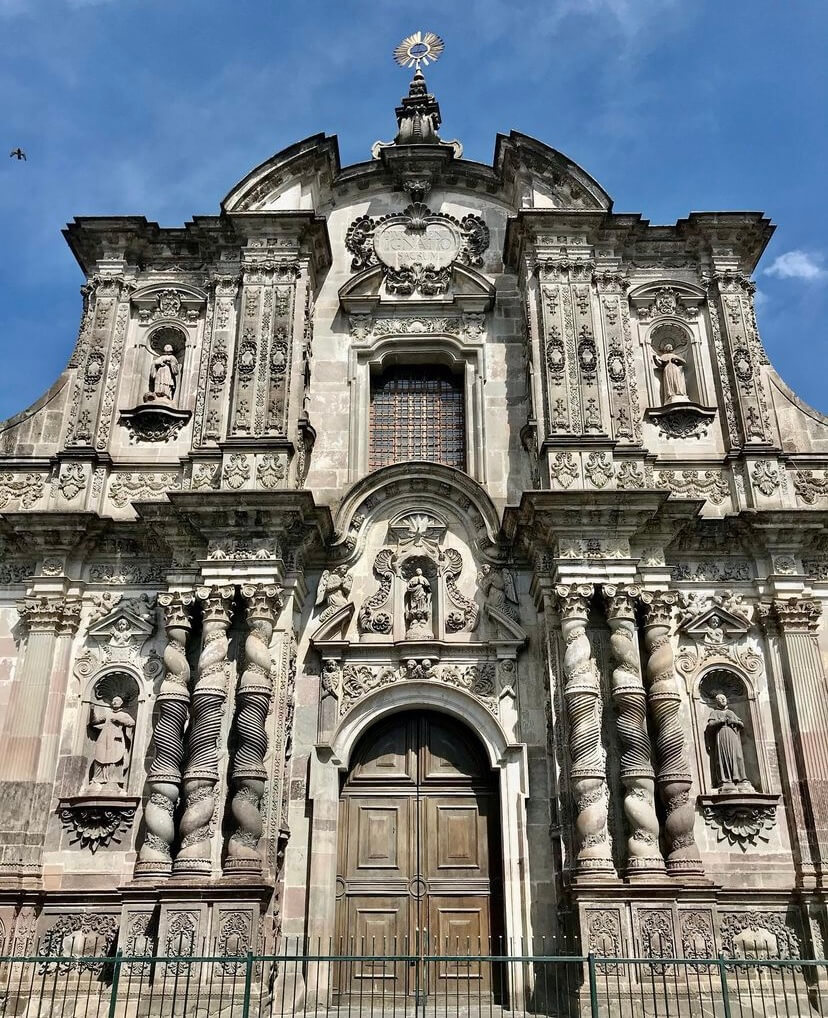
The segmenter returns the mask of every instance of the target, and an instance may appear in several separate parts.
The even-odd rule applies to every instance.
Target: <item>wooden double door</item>
[[[366,956],[366,960],[343,963],[335,975],[338,992],[387,995],[455,993],[460,979],[466,992],[490,991],[491,964],[467,962],[466,957],[494,954],[500,931],[500,851],[499,798],[494,776],[477,738],[461,723],[433,711],[401,713],[369,730],[356,748],[350,770],[342,786],[340,804],[337,892],[338,954]],[[411,955],[406,962],[381,961],[391,955]]]

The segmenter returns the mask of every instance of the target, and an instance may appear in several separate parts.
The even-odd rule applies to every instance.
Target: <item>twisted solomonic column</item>
[[[276,614],[281,609],[280,588],[274,585],[245,585],[240,588],[246,607],[248,630],[245,645],[245,665],[237,690],[237,706],[234,724],[237,745],[231,770],[231,809],[233,828],[229,841],[225,872],[259,874],[262,869],[262,859],[257,848],[264,828],[260,811],[267,773],[263,762],[268,743],[265,728],[272,692],[270,640],[272,636]]]
[[[665,865],[659,849],[659,826],[654,803],[654,775],[651,760],[651,749],[646,717],[646,699],[641,673],[635,613],[640,588],[633,586],[621,587],[613,584],[603,586],[608,623],[611,631],[612,679],[612,696],[615,707],[621,752],[620,776],[624,789],[624,811],[628,830],[626,868],[628,878],[665,872]]]
[[[602,876],[614,871],[607,829],[607,791],[604,759],[601,745],[600,680],[585,630],[593,588],[590,584],[556,585],[555,591],[565,646],[563,670],[565,679],[564,692],[569,726],[570,776],[576,811],[575,827],[576,841],[576,876]]]
[[[210,873],[212,822],[216,807],[215,789],[218,782],[218,742],[220,738],[224,705],[227,695],[228,673],[227,659],[228,647],[227,631],[230,621],[234,588],[229,587],[200,587],[196,592],[198,599],[203,602],[202,616],[203,622],[202,648],[198,664],[198,674],[192,695],[191,721],[188,742],[188,760],[183,779],[185,808],[179,824],[181,846],[174,863],[174,873]]]
[[[645,609],[643,631],[647,653],[646,674],[647,700],[654,726],[657,754],[657,784],[666,814],[664,830],[667,851],[666,862],[667,870],[672,876],[697,878],[703,876],[704,871],[694,836],[695,809],[690,799],[691,777],[687,760],[685,736],[680,713],[681,699],[675,675],[673,648],[670,639],[671,616],[678,597],[675,592],[642,591],[641,598]]]
[[[144,813],[146,832],[135,868],[136,877],[157,878],[169,875],[172,868],[171,847],[175,836],[174,810],[180,794],[182,761],[184,752],[184,733],[190,699],[190,669],[186,653],[186,643],[192,627],[191,610],[195,597],[193,593],[161,593],[158,599],[164,610],[168,642],[162,655],[166,671],[157,699],[157,717],[154,734],[155,754],[147,776],[150,793]]]

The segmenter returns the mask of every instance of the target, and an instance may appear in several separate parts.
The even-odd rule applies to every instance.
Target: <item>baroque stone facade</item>
[[[828,698],[823,604],[828,595],[828,420],[798,400],[769,365],[756,328],[751,275],[774,228],[758,213],[695,213],[668,228],[614,210],[603,187],[561,153],[519,133],[498,137],[492,166],[463,160],[459,144],[438,139],[439,108],[419,71],[398,113],[400,134],[362,164],[341,168],[336,139],[317,135],[270,158],[232,189],[216,214],[170,230],[136,217],[75,219],[65,233],[85,276],[80,333],[66,371],[36,404],[0,425],[0,725],[0,930],[27,948],[80,938],[86,947],[187,951],[206,941],[234,955],[285,936],[334,938],[370,895],[351,873],[343,794],[402,757],[376,734],[398,714],[443,770],[489,783],[498,804],[490,869],[463,893],[489,895],[478,932],[524,942],[566,935],[603,954],[738,954],[750,939],[783,956],[820,950],[828,843]],[[383,902],[430,883],[394,857]],[[469,742],[469,773],[439,741],[446,715]],[[386,820],[375,815],[352,838],[372,838],[372,860],[391,852]]]

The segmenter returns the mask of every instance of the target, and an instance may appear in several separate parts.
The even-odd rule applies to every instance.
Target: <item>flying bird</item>
[[[20,161],[21,160],[26,161],[27,158],[25,153],[22,149],[18,147],[10,152],[10,157],[15,158]]]

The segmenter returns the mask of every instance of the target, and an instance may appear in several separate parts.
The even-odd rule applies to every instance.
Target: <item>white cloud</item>
[[[762,290],[756,289],[754,296],[754,304],[757,309],[764,307],[766,307],[770,300],[768,294]]]
[[[771,265],[765,270],[765,274],[775,276],[781,279],[794,279],[813,280],[828,276],[828,271],[822,265],[823,257],[819,254],[815,254],[797,249],[780,254]]]

